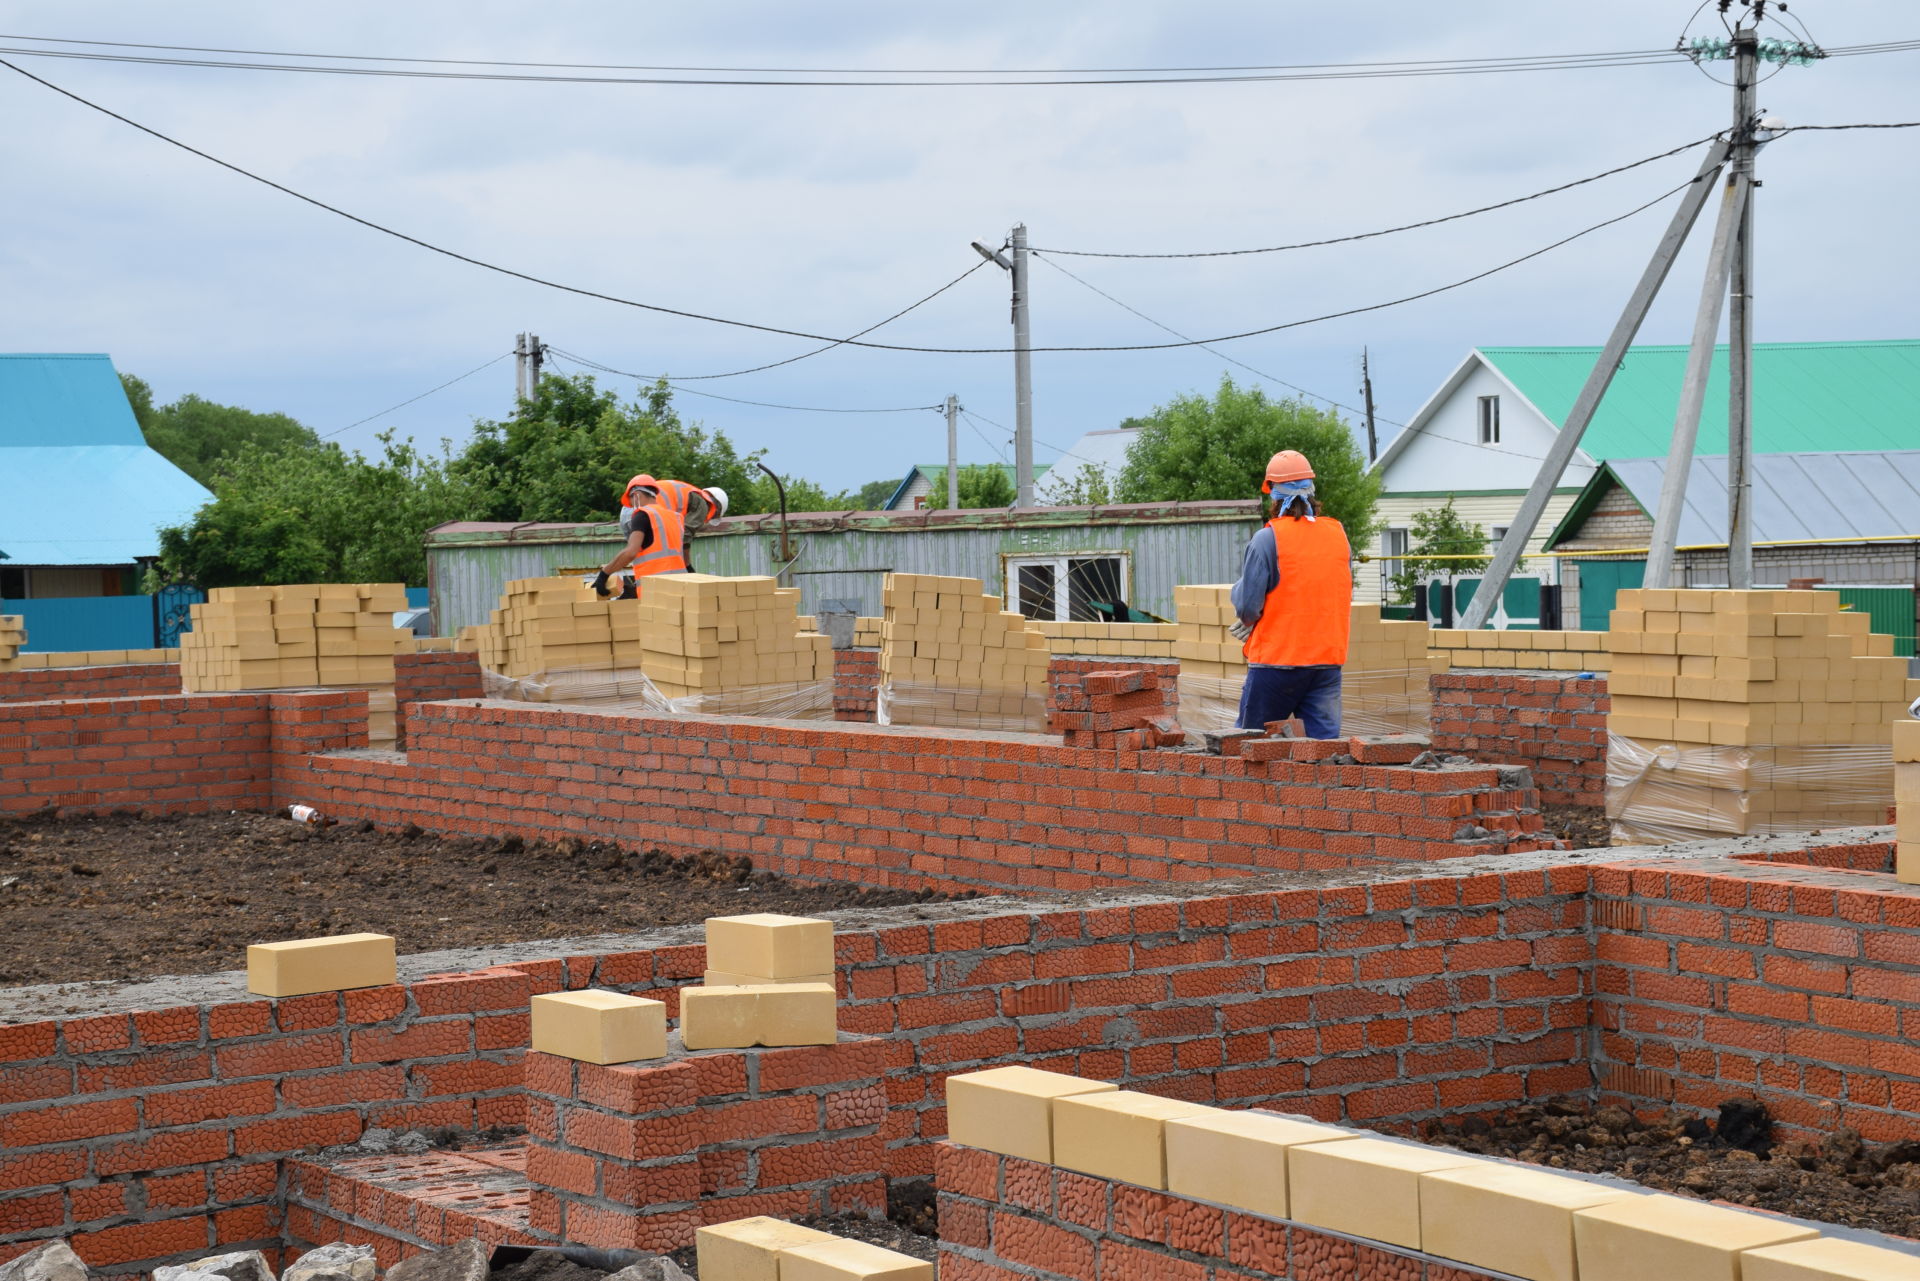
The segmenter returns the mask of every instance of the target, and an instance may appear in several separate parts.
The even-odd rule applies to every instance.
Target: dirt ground
[[[1610,824],[1602,807],[1560,805],[1543,807],[1541,812],[1547,827],[1556,836],[1568,841],[1573,850],[1610,847],[1611,841]]]
[[[1718,1199],[1790,1215],[1909,1237],[1920,1236],[1920,1143],[1868,1144],[1853,1129],[1839,1129],[1817,1144],[1799,1140],[1774,1143],[1765,1111],[1751,1101],[1733,1100],[1723,1105],[1717,1122],[1669,1115],[1646,1123],[1620,1108],[1606,1108],[1590,1113],[1572,1100],[1519,1109],[1508,1121],[1493,1125],[1474,1118],[1445,1123],[1427,1136],[1428,1140],[1464,1150],[1576,1171],[1617,1174],[1654,1189],[1710,1200]]]
[[[526,845],[514,838],[486,840],[386,833],[361,825],[311,829],[274,814],[233,813],[164,819],[118,816],[0,820],[0,927],[9,945],[0,951],[0,984],[15,985],[205,973],[238,968],[251,942],[361,931],[392,933],[405,953],[487,944],[640,930],[703,921],[707,916],[767,911],[796,913],[927,901],[925,895],[789,882],[754,873],[746,861],[711,857],[678,861],[630,848],[641,843]]]

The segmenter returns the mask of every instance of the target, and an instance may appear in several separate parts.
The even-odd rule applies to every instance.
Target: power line
[[[1190,252],[1117,252],[1040,248],[1033,251],[1062,255],[1134,259],[1187,259],[1266,254],[1354,242],[1442,224],[1507,208],[1586,185],[1688,151],[1720,136],[1713,134],[1654,155],[1583,178],[1530,194],[1458,213],[1364,233],[1304,242],[1256,248]]]
[[[1008,354],[1012,347],[935,347],[871,342],[725,318],[628,299],[549,280],[453,251],[348,212],[245,169],[157,131],[0,59],[0,65],[79,103],[182,150],[321,209],[428,251],[506,276],[585,297],[657,313],[828,343],[880,350],[938,354]],[[1640,207],[1582,230],[1538,250],[1454,282],[1392,300],[1205,339],[1170,343],[1110,345],[1061,345],[1027,348],[1034,352],[1106,352],[1164,350],[1238,340],[1398,306],[1454,290],[1522,264],[1652,207],[1699,179],[1694,178]]]
[[[1003,465],[1011,466],[1002,447],[996,443],[984,433],[978,424],[981,420],[995,426],[999,426],[983,416],[978,420],[972,412],[963,408],[959,411],[961,417],[967,420],[969,427],[994,453],[1000,460]],[[1000,426],[1001,431],[1008,430]]]
[[[1032,252],[1050,267],[1067,276],[1085,288],[1160,329],[1181,338],[1189,338],[1185,334],[1142,312],[1055,262],[1037,250]],[[1364,411],[1296,385],[1265,372],[1243,361],[1202,344],[1201,348],[1264,379],[1316,400],[1364,417]],[[1399,427],[1406,425],[1377,415],[1375,420]]]
[[[1868,129],[1873,130],[1920,128],[1920,121],[1914,122],[1864,123],[1833,125],[1790,125],[1776,131],[1781,134],[1806,131],[1838,131]]]
[[[504,352],[483,364],[429,390],[346,426],[320,435],[319,439],[327,439],[384,416],[464,380],[511,356],[514,352]]]
[[[613,64],[434,58],[384,55],[328,54],[64,38],[0,33],[0,39],[59,44],[264,57],[377,62],[403,62],[427,65],[498,66],[570,70],[620,70],[744,74],[779,74],[958,75],[963,74],[1054,75],[1211,73],[1364,68],[1428,67],[1644,56],[1672,52],[1668,50],[1630,50],[1572,54],[1335,63],[1065,68],[974,68],[732,67],[658,64]]]
[[[442,71],[413,67],[329,66],[287,62],[274,63],[7,46],[0,46],[0,53],[54,59],[227,70],[292,72],[301,74],[437,80],[563,84],[732,87],[851,88],[1064,87],[1134,85],[1258,83],[1301,81],[1393,79],[1662,65],[1685,59],[1678,50],[1666,50],[1620,55],[1571,55],[1465,64],[1418,64],[1330,69],[1219,74],[1102,75],[1069,78],[912,80],[908,79],[783,79],[715,78],[687,75],[667,76],[561,75],[523,72]]]
[[[665,381],[677,391],[718,400],[759,407],[794,411],[839,414],[872,413],[904,413],[943,409],[944,405],[927,405],[906,407],[860,408],[825,407],[782,404],[742,399],[680,386],[677,382],[635,374],[600,363],[548,344],[543,349],[559,358],[585,368],[636,380],[642,383]]]

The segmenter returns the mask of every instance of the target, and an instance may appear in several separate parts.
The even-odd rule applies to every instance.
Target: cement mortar
[[[1892,842],[1894,828],[1861,827],[1810,835],[1752,836],[1669,845],[1470,856],[1431,862],[1313,871],[1281,872],[1259,877],[1170,885],[1153,890],[1111,889],[982,898],[960,902],[824,912],[841,933],[1004,916],[1136,906],[1298,890],[1369,886],[1413,879],[1434,880],[1551,870],[1555,868],[1680,860],[1708,861],[1767,852],[1795,852],[1823,846]],[[67,1017],[86,1017],[249,1000],[243,969],[201,976],[161,977],[142,981],[36,985],[0,991],[0,1025]],[[405,983],[433,975],[541,960],[704,944],[703,926],[682,926],[637,933],[616,933],[421,953],[399,957],[398,978]],[[1833,873],[1857,888],[1860,873]],[[1798,873],[1817,874],[1826,869],[1795,866]]]

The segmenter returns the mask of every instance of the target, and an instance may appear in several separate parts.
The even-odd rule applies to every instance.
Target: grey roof
[[[1069,484],[1076,479],[1083,465],[1090,464],[1102,469],[1110,483],[1117,481],[1125,465],[1128,446],[1139,436],[1139,428],[1114,428],[1090,431],[1084,434],[1055,460],[1046,478],[1036,484],[1036,496],[1039,501],[1048,502],[1051,496],[1049,483]]]
[[[1920,450],[1754,454],[1753,459],[1753,537],[1757,543],[1920,535]],[[1689,475],[1685,505],[1678,536],[1679,545],[1718,545],[1726,542],[1728,494],[1726,456],[1695,456]],[[1646,512],[1654,512],[1667,463],[1664,458],[1611,459],[1607,467]]]

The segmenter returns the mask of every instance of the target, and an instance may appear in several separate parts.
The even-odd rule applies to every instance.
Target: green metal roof
[[[1920,449],[1920,340],[1755,344],[1754,447],[1757,453]],[[1669,447],[1688,348],[1677,346],[1632,346],[1581,442],[1582,451],[1597,460],[1664,456]],[[1563,424],[1601,349],[1597,347],[1482,347],[1477,351],[1557,427]],[[1721,455],[1727,451],[1728,348],[1717,347],[1695,452]]]
[[[890,510],[893,503],[898,502],[917,474],[926,477],[931,488],[939,489],[945,486],[947,466],[943,463],[914,465],[903,479],[887,502],[887,506]],[[1012,464],[1004,462],[994,462],[979,464],[961,464],[962,472],[972,466],[991,468],[1004,472],[1017,487],[1018,482]],[[1048,472],[1051,465],[1037,462],[1034,466],[1034,478],[1037,480]]]

